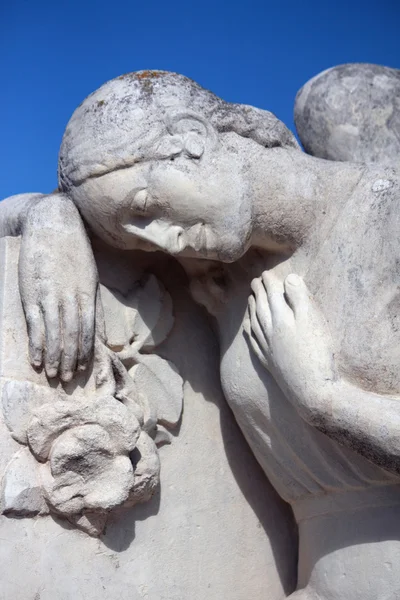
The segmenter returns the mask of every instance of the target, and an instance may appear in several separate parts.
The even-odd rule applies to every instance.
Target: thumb
[[[307,313],[310,301],[310,297],[308,289],[303,279],[299,276],[295,274],[289,274],[284,281],[284,286],[286,299],[296,318]]]

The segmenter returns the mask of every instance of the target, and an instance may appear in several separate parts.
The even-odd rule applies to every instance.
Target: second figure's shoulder
[[[338,224],[340,228],[345,227],[353,239],[363,245],[366,251],[368,246],[376,252],[380,248],[392,248],[392,252],[400,258],[400,169],[377,165],[379,166],[366,166],[362,175],[341,215]]]
[[[355,192],[356,198],[361,193],[365,199],[370,198],[368,204],[373,205],[382,204],[387,205],[392,202],[398,200],[400,195],[400,156],[399,159],[399,168],[380,165],[375,166],[369,165],[365,167],[363,174],[356,187]]]

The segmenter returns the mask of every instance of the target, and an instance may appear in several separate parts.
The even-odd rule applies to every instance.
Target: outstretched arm
[[[262,363],[270,372],[304,420],[341,444],[350,448],[385,469],[400,475],[400,398],[384,396],[365,391],[345,381],[336,371],[329,331],[303,280],[295,275],[289,275],[283,284],[266,271],[261,278],[253,281],[252,286],[254,294],[249,299],[249,316],[246,329],[251,347]]]
[[[75,370],[85,370],[92,355],[94,339],[95,305],[98,277],[91,246],[78,210],[66,195],[58,193],[48,195],[26,194],[11,197],[0,203],[0,237],[21,235],[21,245],[19,263],[19,286],[28,329],[30,361],[35,368],[44,367],[49,378],[59,376],[65,381],[70,381]]]

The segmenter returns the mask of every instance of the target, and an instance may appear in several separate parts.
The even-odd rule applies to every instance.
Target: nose
[[[185,231],[181,226],[174,225],[160,220],[142,219],[136,219],[131,222],[124,225],[124,229],[130,234],[159,248],[162,250],[171,254],[176,254],[182,251],[187,246]]]

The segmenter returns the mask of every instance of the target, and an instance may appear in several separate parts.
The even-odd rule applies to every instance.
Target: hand
[[[30,209],[24,221],[19,262],[19,287],[28,329],[30,361],[35,368],[45,367],[48,378],[59,376],[66,382],[72,379],[75,370],[85,370],[91,358],[94,340],[96,292],[98,285],[98,275],[89,240],[79,214],[72,202],[64,194],[53,194],[43,198]]]
[[[253,295],[249,296],[248,318],[244,325],[252,349],[266,369],[268,369],[291,400],[296,399],[299,409],[306,408],[320,397],[325,386],[335,380],[332,346],[328,329],[324,319],[314,302],[304,282],[298,275],[290,274],[282,284],[271,272],[265,271],[260,278],[253,280],[252,285]]]

